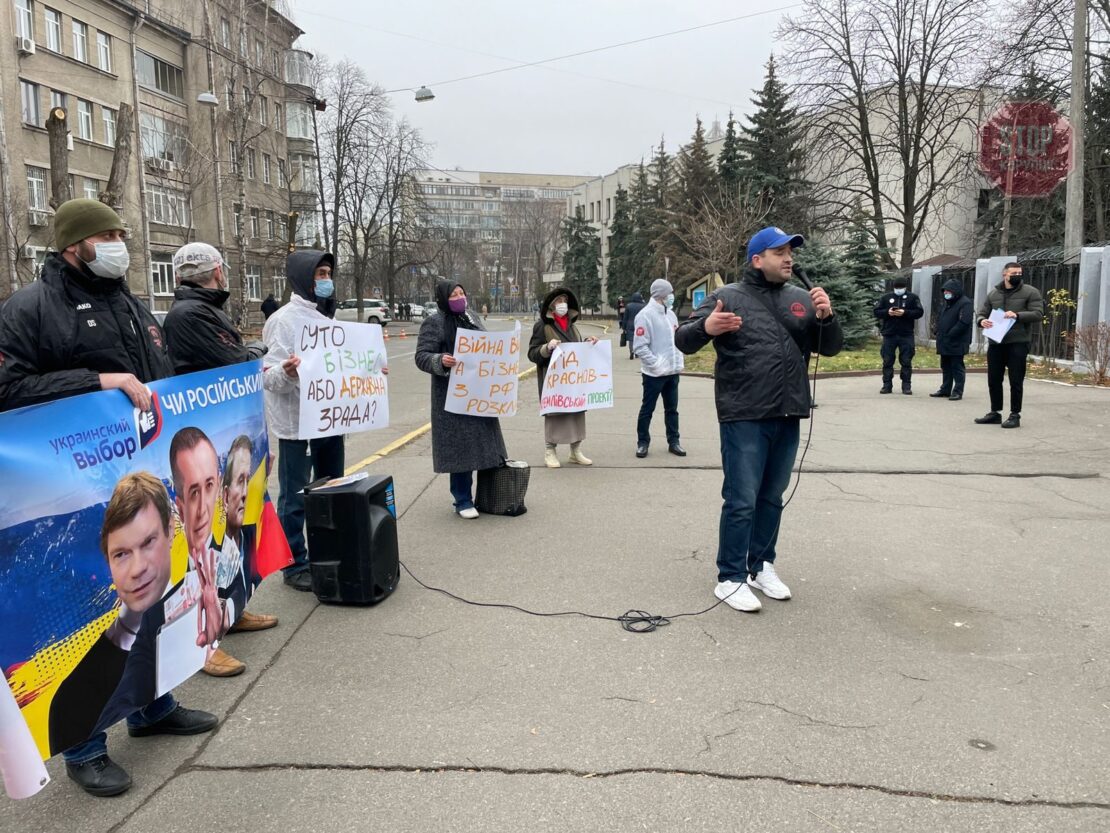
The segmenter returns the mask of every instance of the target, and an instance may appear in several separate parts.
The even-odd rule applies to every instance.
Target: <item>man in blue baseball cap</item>
[[[811,403],[806,367],[812,352],[831,357],[840,351],[844,337],[825,290],[816,286],[807,290],[788,282],[794,273],[794,250],[804,245],[804,237],[771,226],[754,234],[747,248],[748,264],[740,281],[715,290],[676,331],[677,348],[691,355],[712,341],[716,350],[715,395],[720,434],[724,477],[715,595],[735,609],[753,613],[762,607],[752,588],[773,599],[788,600],[792,592],[778,577],[774,566],[783,499],[799,444],[800,419],[810,417]]]

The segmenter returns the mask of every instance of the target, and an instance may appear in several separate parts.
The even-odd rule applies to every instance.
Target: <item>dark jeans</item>
[[[719,424],[724,478],[722,490],[723,504],[719,528],[718,580],[740,582],[762,570],[764,562],[773,563],[783,505],[783,494],[789,483],[793,464],[799,444],[799,418],[776,418],[767,420],[726,422]]]
[[[458,511],[474,507],[472,490],[473,480],[473,472],[468,472],[449,473],[449,486],[454,502],[454,509]]]
[[[284,569],[284,574],[288,576],[307,570],[309,565],[304,529],[305,523],[305,513],[303,489],[314,480],[326,477],[341,477],[344,471],[344,436],[336,436],[310,440],[279,440],[279,455],[278,464],[279,484],[278,515],[294,558],[294,564]]]
[[[650,441],[650,426],[658,398],[662,394],[666,434],[668,445],[674,445],[679,443],[678,391],[680,375],[676,374],[658,377],[642,374],[643,397],[637,423],[637,436],[639,444],[648,445]]]
[[[947,395],[954,394],[963,394],[966,379],[965,356],[961,355],[940,355],[940,361],[942,372],[942,380],[940,391]]]
[[[898,336],[884,336],[881,349],[882,365],[882,376],[884,388],[892,386],[895,355],[897,350],[900,366],[900,378],[903,389],[911,387],[912,362],[915,352],[915,343],[912,335],[900,335]]]
[[[177,708],[178,704],[172,693],[168,692],[155,700],[147,706],[127,716],[127,725],[137,728],[148,726],[165,718]],[[89,740],[63,751],[63,757],[67,763],[76,765],[84,763],[107,754],[107,736],[104,731],[93,735]]]
[[[1001,412],[1003,408],[1003,381],[1005,373],[1009,372],[1011,406],[1010,411],[1016,414],[1021,414],[1023,395],[1023,385],[1026,372],[1026,362],[1030,347],[1029,342],[1018,342],[1007,344],[998,344],[991,342],[988,346],[987,356],[988,372],[988,387],[992,411]]]

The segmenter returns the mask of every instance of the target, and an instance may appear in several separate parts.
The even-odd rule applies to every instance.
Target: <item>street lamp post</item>
[[[499,258],[495,264],[496,273],[495,274],[495,285],[496,289],[495,293],[497,297],[497,308],[499,313],[503,312],[503,307],[500,284],[501,264]]]

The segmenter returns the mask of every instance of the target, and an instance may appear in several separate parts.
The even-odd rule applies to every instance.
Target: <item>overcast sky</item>
[[[359,0],[292,0],[294,20],[307,33],[298,44],[315,53],[358,61],[371,79],[390,89],[430,85],[436,100],[418,105],[409,91],[392,95],[397,113],[406,115],[435,146],[431,160],[437,167],[500,171],[598,175],[647,156],[662,135],[671,149],[689,138],[699,113],[708,127],[716,117],[725,122],[731,106],[738,114],[749,112],[753,89],[759,87],[783,12],[772,12],[740,21],[575,58],[456,83],[442,83],[455,78],[785,6],[792,0],[686,0],[408,0],[366,3]]]

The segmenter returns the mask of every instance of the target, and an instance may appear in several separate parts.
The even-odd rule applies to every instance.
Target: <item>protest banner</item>
[[[554,351],[544,377],[540,402],[540,414],[571,413],[613,407],[612,342],[600,339],[595,345],[585,342],[573,342],[561,343]]]
[[[256,585],[268,574],[292,563],[289,547],[266,490],[269,451],[263,404],[261,361],[256,361],[150,383],[152,410],[140,413],[119,390],[101,391],[0,414],[0,483],[5,491],[0,506],[0,665],[23,721],[0,720],[0,774],[12,796],[29,794],[20,767],[35,773],[40,761],[89,738],[194,674],[242,612]]]
[[[301,323],[295,351],[302,361],[299,368],[300,388],[299,439],[311,439],[372,430],[387,427],[389,423],[387,376],[384,371],[388,364],[382,327],[378,325],[332,321],[307,320]]]
[[[514,329],[509,332],[490,332],[458,328],[453,354],[458,363],[452,369],[450,385],[445,409],[451,413],[488,417],[511,417],[517,413],[519,387],[520,323],[516,322]]]

